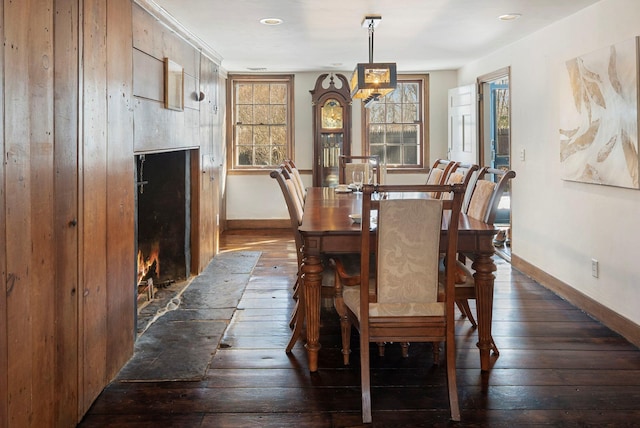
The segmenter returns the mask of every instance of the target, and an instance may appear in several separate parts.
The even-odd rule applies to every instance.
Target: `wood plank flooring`
[[[409,358],[402,358],[398,344],[388,344],[383,359],[372,352],[372,396],[374,427],[429,427],[596,426],[631,427],[640,426],[640,350],[598,322],[514,269],[502,259],[497,259],[493,330],[500,355],[492,358],[493,368],[489,373],[480,373],[476,333],[465,319],[458,320],[457,331],[458,356],[457,369],[462,423],[449,422],[444,368],[433,366],[431,345],[411,344]],[[352,341],[351,366],[343,367],[337,318],[329,300],[322,311],[320,370],[312,375],[308,371],[305,348],[299,342],[290,356],[283,352],[290,335],[288,321],[294,302],[290,295],[297,268],[293,240],[287,231],[255,232],[237,231],[223,234],[221,240],[222,251],[249,249],[263,252],[238,308],[211,363],[205,379],[197,382],[114,382],[107,386],[86,415],[79,427],[361,427],[358,345],[356,337]]]

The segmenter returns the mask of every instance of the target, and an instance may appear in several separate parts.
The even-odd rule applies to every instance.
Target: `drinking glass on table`
[[[354,170],[352,173],[352,177],[353,183],[356,188],[356,193],[360,193],[363,185],[364,177],[364,171],[362,170]]]

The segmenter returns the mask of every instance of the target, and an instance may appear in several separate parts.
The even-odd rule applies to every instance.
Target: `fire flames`
[[[145,256],[141,250],[138,251],[137,260],[137,276],[138,284],[154,275],[158,277],[160,273],[159,252],[159,243],[155,242],[151,247],[149,254]]]

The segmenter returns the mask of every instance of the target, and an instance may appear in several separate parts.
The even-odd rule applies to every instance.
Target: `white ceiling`
[[[456,69],[468,62],[481,57],[595,3],[600,0],[144,0],[143,2],[160,7],[223,58],[222,67],[231,72],[247,72],[254,68],[265,68],[267,72],[289,72],[351,70],[359,62],[368,62],[368,31],[360,25],[366,15],[381,15],[382,19],[374,32],[374,62],[396,62],[399,72],[408,72]],[[278,26],[266,26],[258,22],[263,18],[281,18],[285,22]],[[506,22],[498,20],[498,15],[520,12],[521,19]]]

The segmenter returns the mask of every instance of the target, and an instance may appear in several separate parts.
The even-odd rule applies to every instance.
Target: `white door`
[[[448,158],[462,163],[478,163],[477,136],[477,128],[476,89],[475,84],[450,89],[448,93]]]

